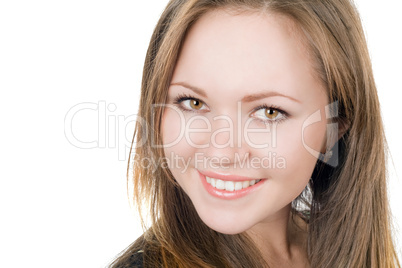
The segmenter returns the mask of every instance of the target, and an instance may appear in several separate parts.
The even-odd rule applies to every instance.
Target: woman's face
[[[288,19],[268,14],[245,13],[234,15],[224,11],[214,11],[208,13],[195,23],[188,33],[177,62],[168,95],[168,104],[165,108],[162,123],[164,150],[171,172],[178,183],[189,196],[202,220],[211,228],[221,233],[232,234],[243,232],[257,225],[288,217],[291,202],[303,191],[310,178],[317,159],[313,152],[325,152],[326,124],[324,107],[329,103],[323,87],[315,75],[308,52],[301,41],[301,36]],[[311,120],[318,112],[323,120]]]

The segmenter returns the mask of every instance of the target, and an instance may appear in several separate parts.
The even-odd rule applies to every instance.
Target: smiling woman
[[[165,159],[154,171],[136,165],[133,171],[134,198],[140,211],[149,213],[152,223],[149,229],[114,261],[112,267],[399,267],[391,237],[386,190],[384,141],[379,106],[368,53],[359,18],[354,6],[347,0],[314,1],[294,0],[283,1],[267,0],[171,0],[156,27],[149,47],[144,69],[139,115],[147,121],[148,125],[138,123],[135,132],[137,141],[143,140],[143,135],[150,135],[146,142],[135,148],[136,157],[158,163]]]
[[[163,144],[169,144],[179,136],[182,128],[180,118],[182,114],[186,121],[194,118],[195,114],[204,119],[195,120],[187,127],[193,130],[188,140],[184,138],[172,146],[163,148],[165,155],[174,155],[186,159],[195,159],[195,155],[202,156],[206,161],[198,161],[185,171],[182,167],[169,166],[169,170],[181,188],[190,198],[201,220],[212,229],[221,233],[232,234],[251,232],[256,229],[265,230],[258,235],[264,239],[275,234],[275,241],[287,241],[287,224],[291,208],[290,204],[303,190],[308,183],[317,160],[315,156],[310,154],[303,146],[301,134],[302,125],[311,114],[325,107],[328,103],[328,98],[323,87],[314,75],[307,53],[298,47],[299,38],[293,37],[288,29],[292,22],[277,15],[262,13],[240,12],[228,9],[220,9],[206,14],[195,23],[188,33],[181,50],[175,69],[169,91],[169,99],[176,100],[167,104],[176,104],[184,110],[179,114],[173,109],[165,109],[162,122]],[[308,144],[317,151],[325,151],[326,119],[305,129],[304,137]],[[287,169],[252,167],[248,159],[261,159],[270,153],[274,153],[285,159]],[[213,170],[208,161],[213,156],[228,161]],[[240,137],[229,131],[227,121],[240,126],[242,130]],[[206,121],[211,123],[211,131],[193,131],[202,128]],[[260,146],[268,145],[274,131],[276,136],[276,146]],[[269,125],[280,121],[285,121],[274,130]],[[212,140],[215,144],[201,149],[198,145],[207,144]],[[266,89],[274,88],[282,94],[272,92]],[[235,159],[243,159],[243,168]],[[198,86],[184,86],[181,81],[186,81],[184,85],[189,84]],[[234,190],[235,183],[239,189],[242,184],[242,189]],[[286,252],[282,247],[275,250]],[[204,88],[194,92],[194,88]],[[286,248],[288,243],[280,243]],[[205,179],[211,177],[210,183]],[[285,94],[292,97],[286,99]],[[183,99],[182,94],[188,95]]]

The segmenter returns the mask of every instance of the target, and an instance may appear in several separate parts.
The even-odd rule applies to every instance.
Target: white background
[[[1,160],[0,165],[0,267],[103,267],[119,252],[142,233],[136,214],[130,209],[126,194],[126,170],[128,150],[123,150],[131,139],[133,127],[129,116],[137,112],[143,61],[150,36],[167,0],[139,1],[72,0],[68,1],[0,1],[0,118],[1,122],[0,139]],[[390,199],[396,227],[402,228],[401,192],[402,135],[400,114],[402,48],[401,29],[402,23],[401,2],[396,0],[358,0],[358,5],[368,39],[390,149],[395,167],[390,166]],[[64,124],[66,115],[71,108],[79,103],[91,103],[101,111],[104,104],[116,109],[104,110],[109,120],[101,130],[99,136],[104,143],[93,149],[81,149],[72,145],[65,136]],[[98,111],[89,110],[85,113],[77,113],[72,127],[75,135],[81,140],[90,141],[98,139]],[[394,238],[401,241],[401,231]]]

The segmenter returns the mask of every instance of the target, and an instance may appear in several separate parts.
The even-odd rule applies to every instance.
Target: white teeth
[[[233,181],[226,181],[225,184],[225,190],[228,191],[234,191],[235,186]]]
[[[220,190],[226,189],[225,188],[225,182],[219,179],[216,181],[216,188]]]
[[[235,185],[234,189],[237,190],[241,190],[243,187],[242,182],[236,182]]]
[[[252,186],[262,180],[239,181],[224,181],[222,180],[209,177],[206,176],[206,181],[215,188],[220,189],[218,190],[235,191],[240,190],[246,188],[250,186]]]
[[[211,179],[210,178],[211,182],[210,184],[214,187],[216,187],[216,180],[212,178]]]

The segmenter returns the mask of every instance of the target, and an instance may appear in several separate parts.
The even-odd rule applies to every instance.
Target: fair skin
[[[303,123],[318,110],[325,115],[324,108],[329,102],[324,88],[315,74],[307,50],[301,41],[301,35],[288,19],[271,14],[241,13],[236,15],[220,10],[207,13],[196,22],[187,35],[176,65],[168,95],[168,104],[182,109],[165,108],[162,122],[162,131],[165,157],[179,157],[184,162],[170,162],[169,167],[175,179],[190,198],[198,214],[204,223],[216,231],[227,234],[248,233],[259,247],[271,267],[308,267],[305,243],[305,231],[297,227],[289,217],[292,202],[303,190],[308,183],[317,160],[316,156],[306,150],[305,145],[318,152],[326,152],[326,119],[321,120],[304,128]],[[226,175],[235,175],[262,180],[254,185],[254,190],[235,198],[222,198],[210,193],[205,186],[203,174],[210,172]],[[264,167],[262,162],[247,163],[240,167],[239,163],[246,155],[250,159],[262,159],[271,155],[271,167]],[[183,94],[190,98],[176,101]],[[263,104],[272,109],[258,108]],[[181,131],[187,131],[187,135],[182,135]],[[213,158],[219,162],[211,163]],[[216,192],[230,191],[221,189]],[[181,164],[188,161],[188,166]],[[255,98],[246,97],[253,94]]]

